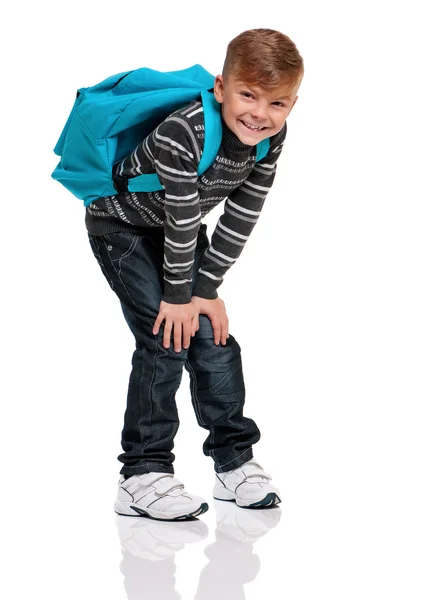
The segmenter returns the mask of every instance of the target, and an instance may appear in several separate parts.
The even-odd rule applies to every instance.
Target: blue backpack
[[[78,90],[76,100],[54,150],[61,159],[52,174],[53,178],[58,181],[87,206],[98,198],[113,195],[123,191],[136,192],[150,192],[163,189],[156,174],[143,174],[116,184],[112,177],[112,167],[133,151],[149,133],[174,111],[197,99],[202,99],[205,125],[205,142],[198,170],[198,176],[208,169],[214,160],[221,142],[222,130],[219,104],[210,90],[214,85],[214,76],[198,64],[184,70],[171,72],[161,72],[146,68],[142,68],[114,75],[94,86]],[[257,145],[257,160],[261,160],[268,153],[269,139],[265,139]]]

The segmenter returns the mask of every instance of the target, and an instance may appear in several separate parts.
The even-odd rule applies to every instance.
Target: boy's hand
[[[170,304],[161,300],[160,309],[153,328],[153,334],[157,335],[161,325],[165,320],[163,342],[163,347],[168,349],[170,346],[170,339],[173,328],[173,343],[175,352],[180,352],[182,347],[188,349],[191,337],[197,330],[199,326],[199,322],[197,309],[192,303],[182,304]]]
[[[224,346],[229,335],[229,321],[226,313],[225,304],[220,298],[210,300],[195,296],[193,296],[190,303],[196,308],[198,314],[204,314],[209,317],[214,333],[214,343],[218,346],[220,341]]]

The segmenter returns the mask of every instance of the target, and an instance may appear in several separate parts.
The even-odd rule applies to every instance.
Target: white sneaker
[[[119,479],[117,500],[115,502],[114,509],[117,514],[129,516],[140,516],[160,520],[187,520],[198,516],[208,510],[208,505],[203,499],[191,495],[186,492],[182,483],[174,478],[172,474],[151,472],[140,475],[134,475],[125,480],[123,476]]]
[[[254,459],[252,459],[236,469],[222,473],[216,473],[216,481],[213,492],[214,498],[218,500],[235,501],[238,506],[245,508],[262,508],[276,505],[281,502],[280,494],[277,488],[270,483],[271,478]]]

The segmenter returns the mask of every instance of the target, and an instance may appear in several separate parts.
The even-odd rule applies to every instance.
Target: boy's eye
[[[285,104],[283,102],[277,101],[272,103],[275,105],[281,107],[285,107]]]
[[[249,92],[243,91],[242,93],[241,91],[241,95],[247,98],[253,98],[252,94]]]

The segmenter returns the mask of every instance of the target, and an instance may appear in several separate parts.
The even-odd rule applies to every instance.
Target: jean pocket
[[[95,237],[94,241],[97,246],[102,262],[102,270],[112,289],[123,303],[137,307],[136,296],[137,286],[135,282],[136,276],[134,265],[137,261],[136,254],[130,261],[129,259],[134,253],[139,241],[140,236],[135,234],[124,232],[118,232]]]
[[[122,261],[130,256],[135,250],[139,240],[139,236],[135,234],[124,232],[117,232],[119,233],[106,234],[100,237],[100,241],[102,242],[108,258],[112,262],[114,266],[119,265],[118,268],[120,271],[120,265]]]

